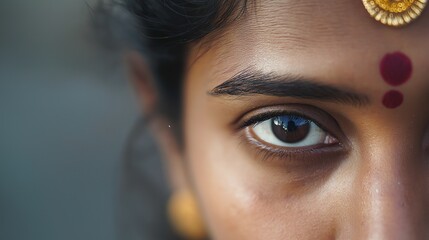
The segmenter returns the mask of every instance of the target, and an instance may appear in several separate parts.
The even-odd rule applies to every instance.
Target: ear
[[[135,51],[130,51],[125,54],[125,60],[129,77],[134,88],[140,104],[142,108],[143,112],[147,116],[149,116],[155,112],[158,99],[156,91],[156,86],[148,64],[145,60],[141,54]]]
[[[161,114],[159,114],[157,107],[161,105],[160,103],[161,99],[157,91],[154,77],[150,70],[149,65],[140,53],[134,51],[132,52],[127,52],[125,56],[129,77],[138,97],[138,100],[143,110],[143,114],[150,119],[147,123],[157,143],[161,150],[163,157],[163,162],[164,168],[171,187],[173,191],[178,191],[190,188],[186,176],[184,166],[183,155],[173,131],[173,127],[182,127],[180,126],[176,126]]]

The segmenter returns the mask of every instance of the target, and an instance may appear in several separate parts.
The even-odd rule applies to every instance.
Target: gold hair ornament
[[[414,20],[419,17],[426,6],[428,0],[362,0],[363,4],[370,15],[378,21],[385,25],[392,26],[396,27],[403,26],[410,23]]]

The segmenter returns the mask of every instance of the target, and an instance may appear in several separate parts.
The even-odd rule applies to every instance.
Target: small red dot
[[[385,107],[391,109],[399,107],[401,105],[402,105],[404,98],[402,93],[398,91],[394,90],[391,90],[384,95],[382,102]]]
[[[396,53],[386,54],[381,61],[380,66],[380,71],[383,78],[387,83],[393,86],[398,86],[407,82],[410,78],[412,74],[412,62],[408,56],[400,52],[394,52]]]

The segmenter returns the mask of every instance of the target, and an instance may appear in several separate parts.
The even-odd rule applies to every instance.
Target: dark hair
[[[184,71],[184,66],[189,44],[198,40],[226,25],[237,18],[243,13],[248,0],[124,0],[126,8],[132,15],[137,22],[141,51],[148,60],[152,73],[156,80],[158,93],[161,97],[160,108],[163,113],[172,121],[180,121],[181,109],[181,93]]]
[[[106,23],[121,28],[131,29],[131,33],[126,36],[133,36],[136,40],[132,41],[145,58],[156,81],[156,88],[161,99],[158,107],[164,116],[178,125],[181,121],[182,99],[182,85],[185,65],[189,44],[195,42],[229,24],[245,12],[248,0],[120,0],[112,5],[104,2],[98,7],[98,16],[103,15],[96,28],[100,29],[100,21],[103,27]],[[130,137],[126,152],[124,167],[125,174],[123,182],[122,210],[122,230],[121,239],[127,238],[126,234],[135,240],[136,235],[131,236],[129,232],[133,230],[133,226],[124,226],[124,224],[135,225],[126,215],[131,215],[132,221],[142,224],[136,232],[149,231],[144,239],[178,239],[172,235],[165,218],[164,207],[167,197],[165,189],[166,185],[159,177],[154,177],[147,173],[149,171],[154,172],[151,168],[160,169],[159,155],[152,156],[143,163],[141,159],[141,152],[146,149],[143,154],[154,154],[155,147],[148,138],[148,132],[144,130],[144,124],[137,124]],[[137,209],[130,209],[129,205],[135,201],[152,205],[145,207],[152,216],[134,216]],[[118,21],[111,21],[116,18],[112,10],[117,7],[126,11],[132,20],[118,25]],[[142,191],[142,183],[145,188],[145,193],[137,194]],[[141,139],[144,139],[145,145],[141,145]],[[156,226],[144,226],[152,223]],[[181,131],[179,126],[175,131]],[[132,199],[137,195],[139,199]],[[180,132],[175,133],[180,136]],[[164,226],[159,226],[161,222]]]

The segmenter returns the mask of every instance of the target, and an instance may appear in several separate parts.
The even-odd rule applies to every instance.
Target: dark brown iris
[[[280,141],[291,144],[299,142],[303,140],[307,137],[310,130],[310,121],[306,119],[296,116],[280,116],[282,117],[277,117],[272,120],[272,130],[274,134]]]

